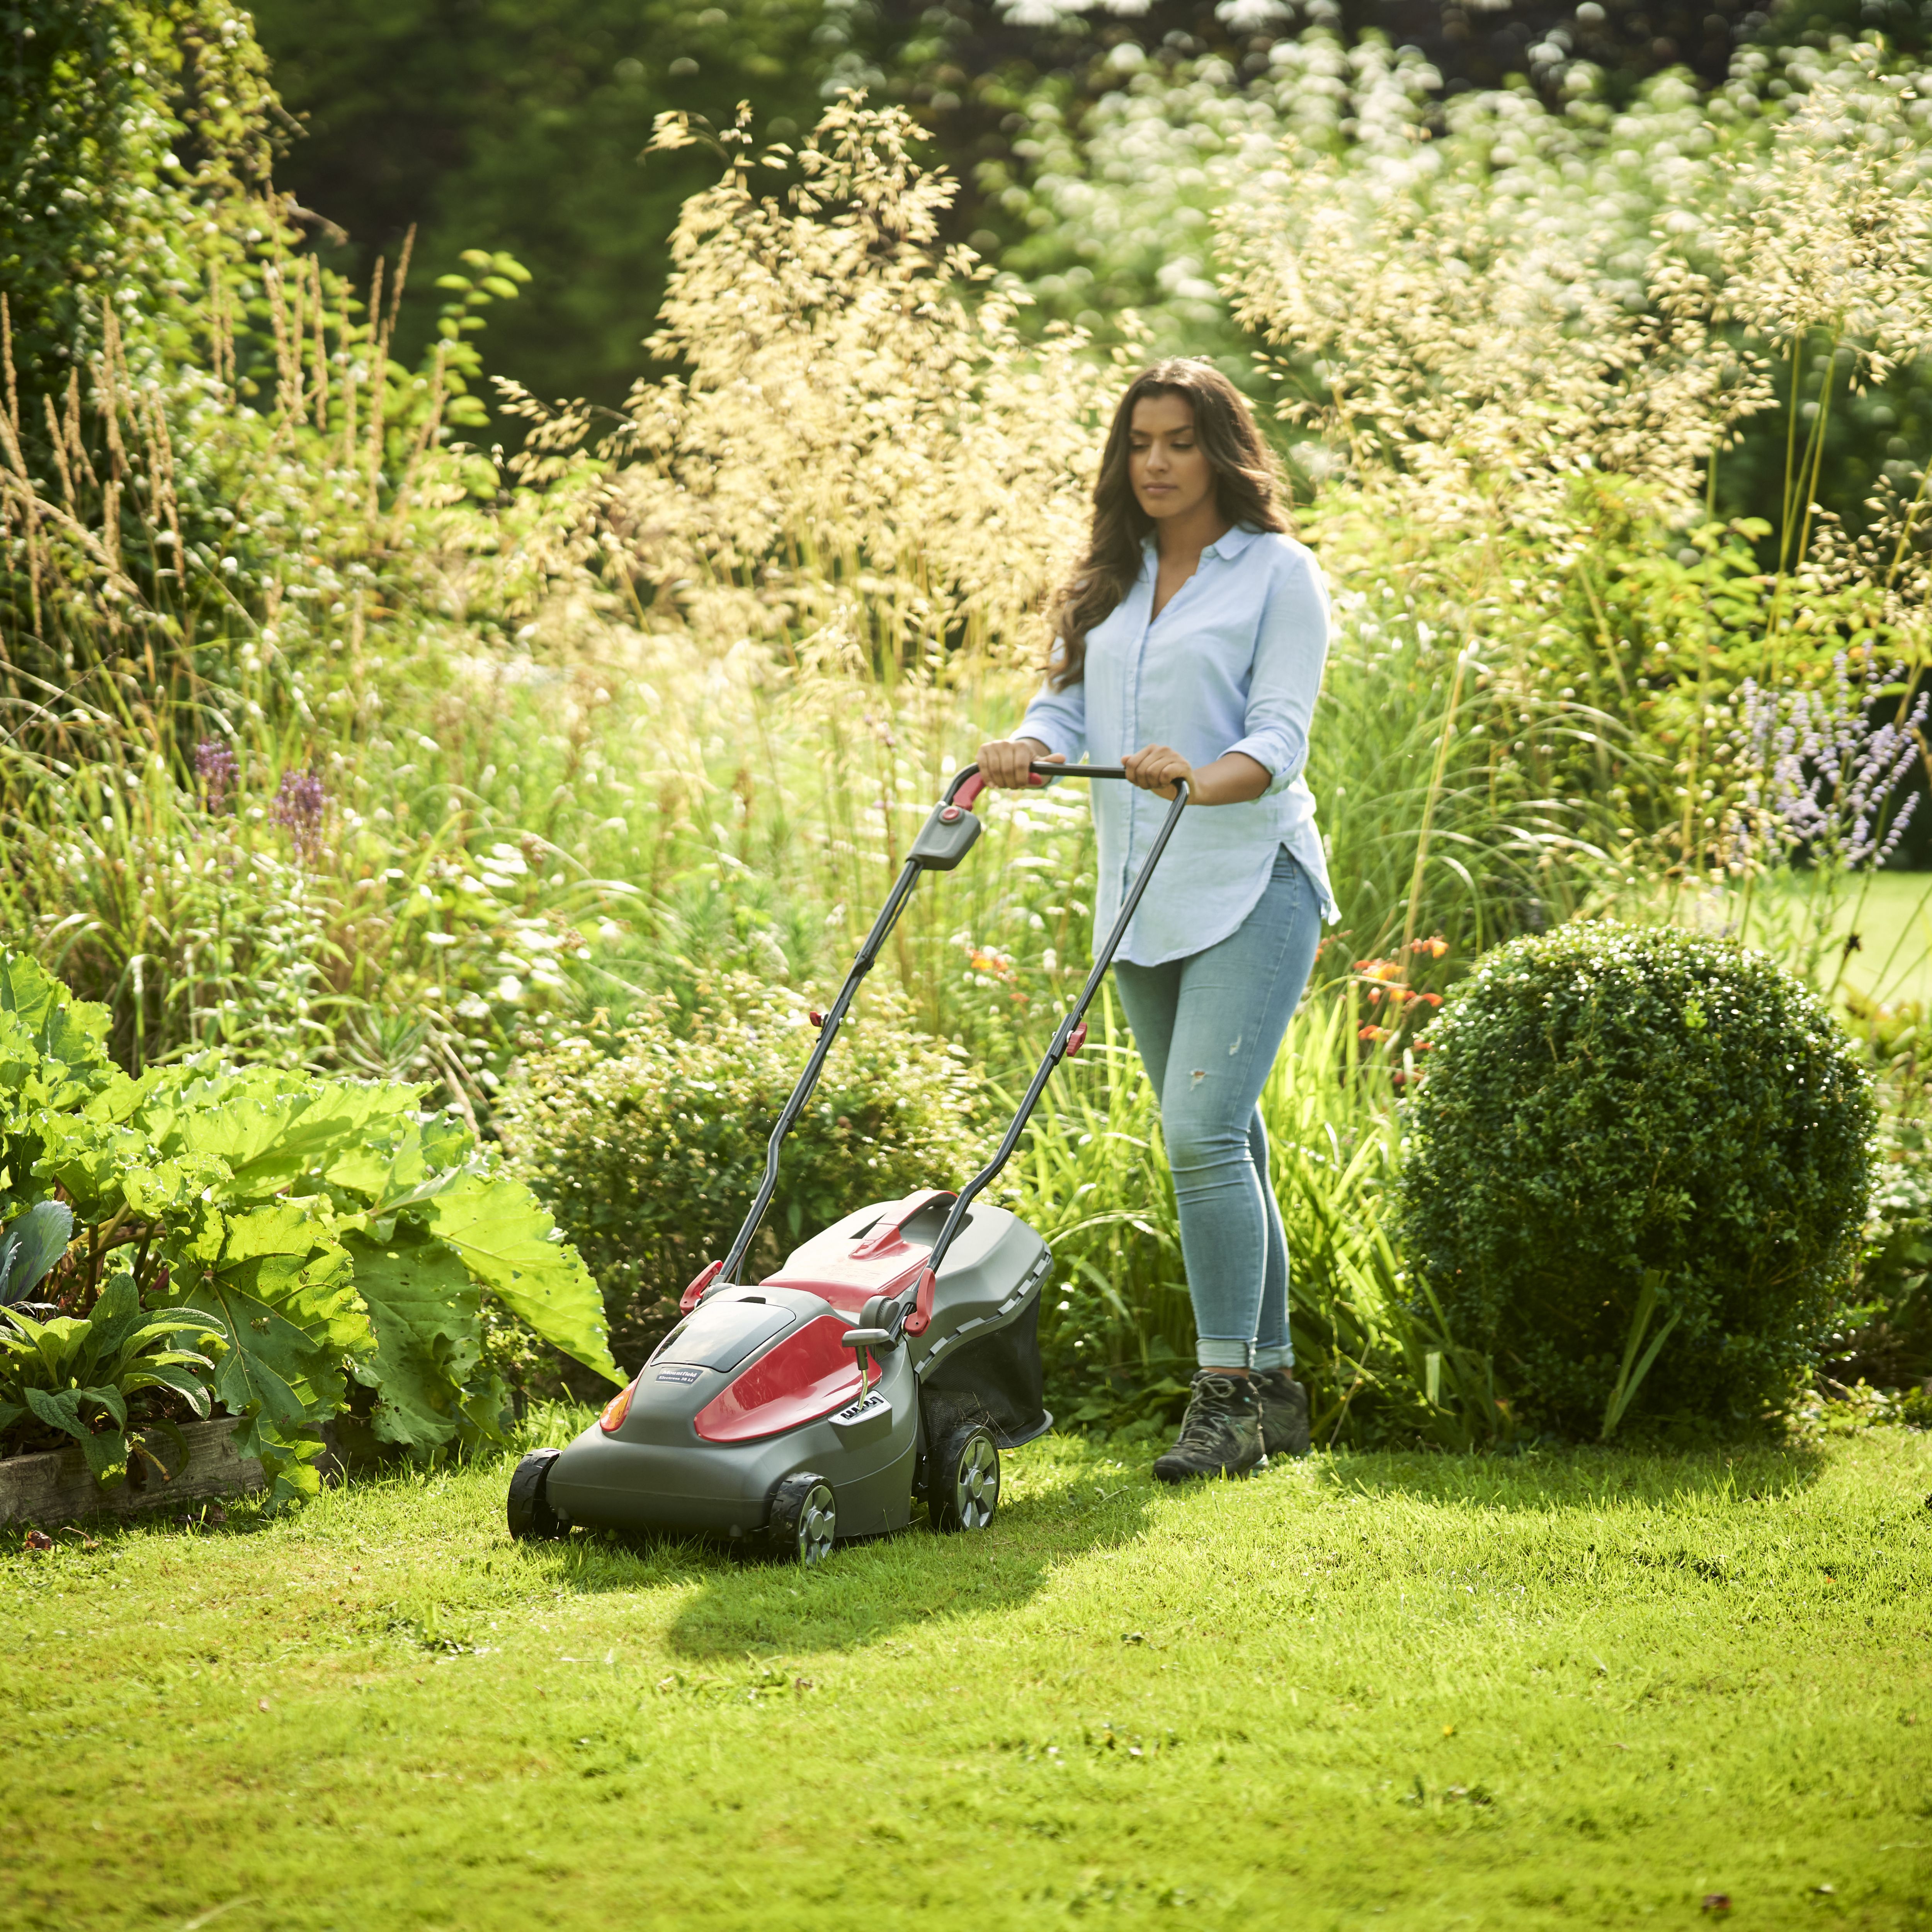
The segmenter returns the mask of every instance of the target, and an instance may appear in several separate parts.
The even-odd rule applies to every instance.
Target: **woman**
[[[1310,968],[1323,917],[1335,916],[1310,793],[1301,776],[1328,645],[1328,600],[1314,559],[1286,532],[1270,458],[1244,398],[1210,364],[1174,359],[1138,376],[1119,404],[1102,460],[1088,555],[1058,604],[1048,679],[1012,738],[982,746],[979,764],[992,785],[1024,786],[1030,761],[1078,757],[1124,765],[1133,785],[1092,788],[1100,855],[1096,930],[1108,929],[1182,779],[1190,805],[1124,938],[1114,970],[1128,1021],[1160,1101],[1197,1330],[1198,1367],[1178,1441],[1153,1467],[1163,1481],[1244,1473],[1308,1446],[1306,1394],[1294,1379],[1287,1319],[1288,1256],[1257,1102]]]

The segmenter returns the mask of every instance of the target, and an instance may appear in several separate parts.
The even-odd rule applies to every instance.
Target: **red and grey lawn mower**
[[[924,872],[950,871],[967,856],[982,828],[971,808],[985,783],[971,765],[955,778],[926,821],[819,1031],[807,1065],[771,1132],[761,1185],[728,1256],[705,1268],[684,1293],[680,1320],[631,1383],[568,1448],[526,1454],[508,1487],[508,1530],[517,1539],[562,1537],[574,1526],[756,1539],[779,1558],[816,1564],[838,1540],[905,1528],[916,1499],[939,1530],[982,1530],[993,1520],[1000,1492],[1000,1454],[1047,1431],[1037,1336],[1040,1302],[1052,1263],[1042,1238],[1007,1210],[976,1202],[1011,1156],[1054,1066],[1084,1043],[1085,1012],[1187,802],[1182,784],[1075,1004],[1063,1018],[992,1160],[958,1191],[934,1188],[857,1208],[797,1248],[776,1271],[752,1286],[737,1276],[776,1187],[783,1142],[808,1101],[850,1004]],[[1056,776],[1124,780],[1122,767],[1034,764],[1035,783]]]

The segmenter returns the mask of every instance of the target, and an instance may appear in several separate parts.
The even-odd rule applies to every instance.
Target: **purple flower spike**
[[[298,860],[303,863],[313,863],[322,850],[322,824],[328,797],[320,777],[307,768],[284,772],[272,810],[272,818],[290,830]]]
[[[1818,694],[1771,694],[1748,680],[1740,690],[1735,742],[1742,783],[1740,806],[1729,827],[1733,859],[1748,866],[1808,847],[1814,857],[1850,870],[1882,866],[1893,855],[1913,814],[1917,795],[1898,796],[1912,776],[1918,739],[1932,712],[1932,695],[1920,692],[1904,718],[1874,724],[1868,712],[1884,680],[1877,664],[1867,662],[1859,677],[1842,654],[1834,660],[1832,688]]]
[[[227,809],[230,795],[239,780],[239,765],[234,751],[224,740],[203,740],[196,746],[194,769],[202,784],[206,808],[211,814],[218,814]]]

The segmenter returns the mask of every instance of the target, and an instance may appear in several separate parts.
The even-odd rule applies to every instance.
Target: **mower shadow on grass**
[[[941,1536],[919,1519],[904,1532],[841,1544],[832,1557],[808,1571],[751,1550],[741,1558],[718,1542],[606,1532],[561,1544],[557,1583],[586,1593],[696,1584],[664,1632],[670,1650],[694,1661],[742,1658],[748,1651],[797,1653],[859,1648],[938,1620],[1024,1609],[1064,1564],[1098,1547],[1130,1542],[1140,1533],[1155,1492],[1150,1484],[1110,1475],[1101,1482],[1083,1471],[1070,1485],[1054,1481],[1010,1502],[986,1532]]]
[[[1792,1498],[1809,1489],[1826,1472],[1825,1457],[1815,1444],[1793,1442],[1678,1451],[1648,1447],[1625,1448],[1588,1445],[1545,1449],[1509,1456],[1391,1452],[1346,1453],[1322,1460],[1314,1474],[1323,1487],[1379,1497],[1398,1493],[1420,1500],[1505,1512],[1594,1510],[1628,1505],[1658,1506],[1700,1502],[1767,1502]]]

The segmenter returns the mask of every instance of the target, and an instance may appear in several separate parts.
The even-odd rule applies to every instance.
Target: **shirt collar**
[[[1237,557],[1262,533],[1258,530],[1237,524],[1218,540],[1202,549],[1202,558],[1214,557],[1230,561]],[[1156,538],[1151,532],[1142,538],[1143,556],[1150,558],[1156,554]]]
[[[1202,553],[1204,557],[1212,556],[1229,560],[1238,556],[1262,532],[1246,526],[1237,525],[1214,543],[1205,547]]]

